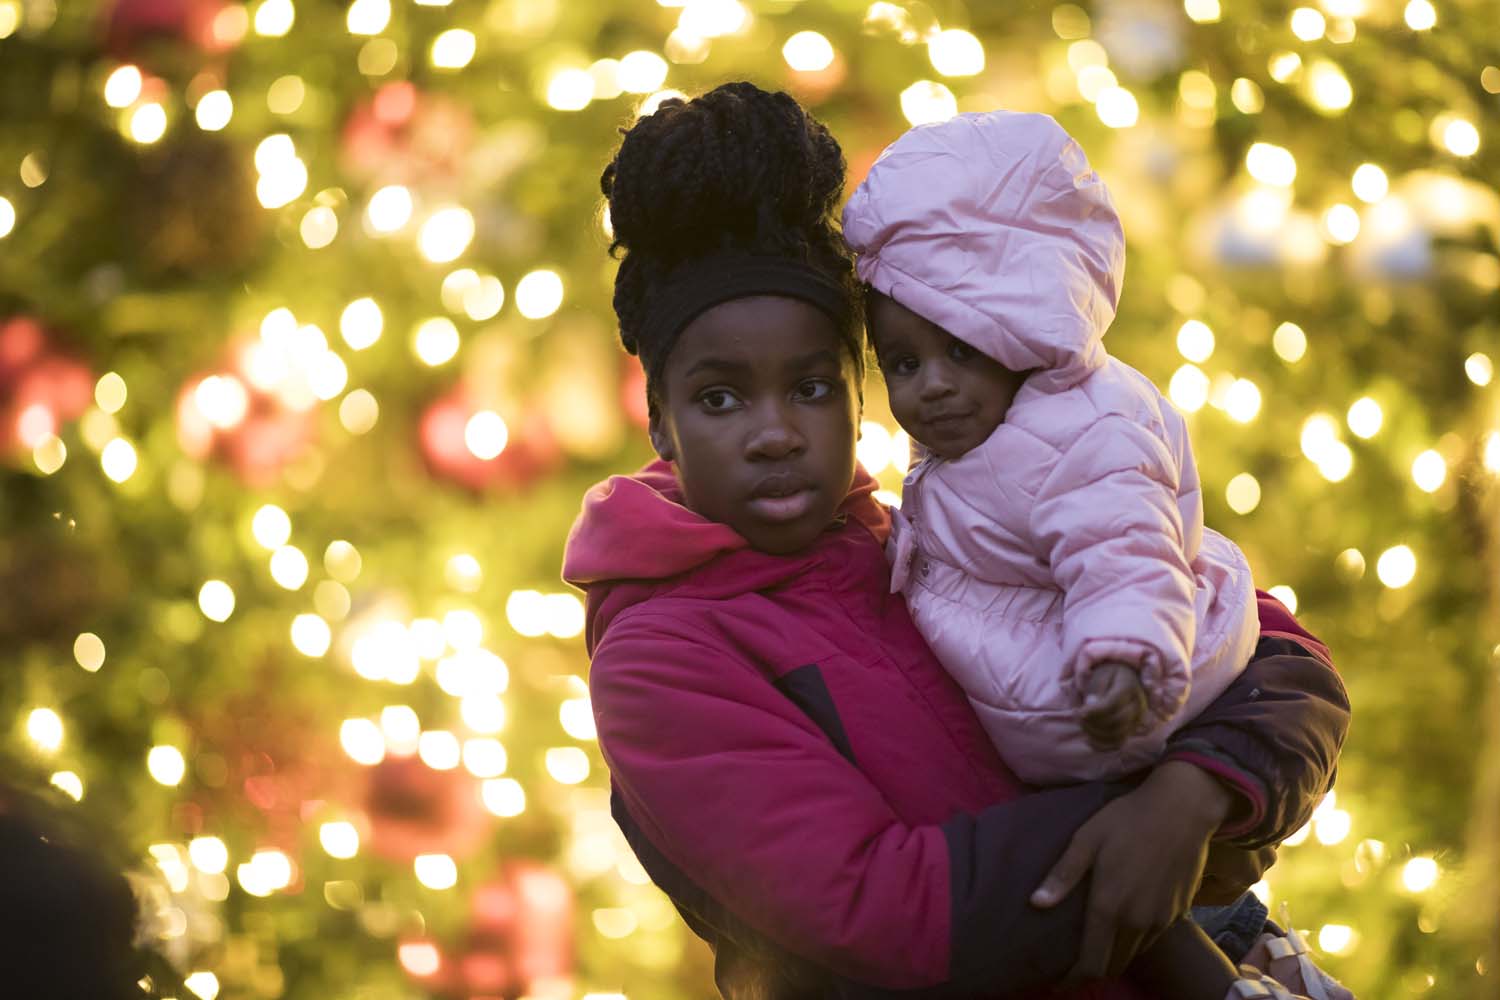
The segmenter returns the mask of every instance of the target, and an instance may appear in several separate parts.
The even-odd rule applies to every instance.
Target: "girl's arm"
[[[1185,528],[1177,500],[1178,474],[1175,459],[1161,439],[1136,422],[1116,414],[1097,418],[1061,452],[1035,498],[1029,525],[1038,557],[1044,559],[1064,596],[1062,678],[1066,690],[1086,691],[1090,670],[1104,663],[1124,663],[1138,672],[1152,715],[1168,719],[1186,699],[1191,683],[1189,664],[1196,634],[1196,582],[1186,554]]]

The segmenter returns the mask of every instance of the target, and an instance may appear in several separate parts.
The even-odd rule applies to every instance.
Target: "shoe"
[[[1241,961],[1243,966],[1248,966],[1268,976],[1286,988],[1314,1000],[1356,1000],[1352,992],[1317,966],[1311,959],[1307,945],[1295,929],[1289,929],[1282,935],[1267,933],[1261,935]]]

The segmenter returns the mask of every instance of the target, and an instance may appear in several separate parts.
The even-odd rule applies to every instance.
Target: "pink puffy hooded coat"
[[[845,207],[844,228],[864,282],[1013,371],[1031,371],[1000,425],[984,443],[954,460],[924,457],[910,473],[890,546],[894,588],[902,590],[921,633],[962,686],[1010,769],[1033,784],[1097,778],[1132,771],[1160,755],[1167,736],[1203,710],[1238,675],[1256,647],[1255,593],[1246,559],[1231,541],[1204,527],[1201,488],[1183,418],[1144,375],[1106,354],[1101,340],[1116,312],[1124,270],[1124,238],[1110,195],[1076,143],[1050,116],[1001,112],[966,115],[909,131],[886,150]],[[1137,666],[1155,723],[1116,752],[1093,752],[1080,729],[1081,688],[1088,671],[1105,660]]]

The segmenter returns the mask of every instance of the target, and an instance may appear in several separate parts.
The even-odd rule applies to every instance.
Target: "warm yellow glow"
[[[444,576],[446,583],[455,589],[471,593],[478,590],[483,581],[483,572],[481,564],[471,553],[459,553],[451,556],[445,565]]]
[[[1318,842],[1326,846],[1332,846],[1340,843],[1346,839],[1352,829],[1352,818],[1349,812],[1336,808],[1331,808],[1314,817],[1313,824],[1313,833]]]
[[[84,793],[84,788],[81,778],[73,771],[60,771],[51,775],[49,780],[51,785],[58,788],[75,801],[80,801]]]
[[[576,785],[587,779],[590,771],[590,764],[586,753],[581,749],[574,747],[556,747],[547,749],[545,756],[545,766],[550,776],[557,782],[567,785]]]
[[[362,568],[362,559],[356,548],[349,542],[342,540],[335,540],[326,547],[323,559],[325,569],[335,579],[345,583],[352,583],[359,575]]]
[[[560,724],[568,735],[579,740],[590,740],[598,738],[589,697],[585,696],[568,699],[562,702],[559,709]]]
[[[296,616],[292,622],[290,636],[293,646],[303,655],[316,658],[326,654],[331,644],[331,630],[327,622],[317,614],[305,613]]]
[[[127,387],[123,378],[117,372],[108,372],[96,382],[94,393],[95,403],[106,413],[117,413],[125,404],[127,397]]]
[[[443,730],[432,730],[421,733],[418,743],[418,753],[421,760],[434,770],[452,770],[459,765],[461,758],[461,746],[456,736],[451,732]]]
[[[679,17],[678,30],[707,39],[738,33],[749,24],[750,13],[739,0],[687,0]]]
[[[1331,482],[1341,482],[1351,473],[1353,465],[1353,452],[1343,442],[1335,440],[1328,445],[1320,458],[1316,463],[1321,475]]]
[[[1300,435],[1300,446],[1305,456],[1315,463],[1321,460],[1327,449],[1338,441],[1338,430],[1335,420],[1326,414],[1314,414],[1304,421]]]
[[[416,713],[411,707],[404,705],[390,705],[382,708],[379,725],[387,749],[392,753],[399,755],[407,755],[416,751],[418,747],[421,733],[420,721]]]
[[[654,52],[646,50],[638,50],[629,53],[621,58],[617,73],[617,82],[624,92],[639,94],[648,94],[664,86],[669,67],[666,60]]]
[[[790,37],[784,45],[782,51],[783,58],[791,69],[801,72],[816,72],[827,68],[834,60],[835,52],[829,40],[819,32],[807,30],[798,32]]]
[[[420,978],[435,975],[442,967],[442,957],[436,946],[429,942],[422,941],[418,942],[404,942],[399,945],[397,951],[399,964],[411,975]]]
[[[679,29],[674,30],[668,35],[664,47],[664,51],[670,61],[679,65],[696,65],[705,62],[711,50],[711,40]]]
[[[1210,110],[1215,106],[1217,95],[1217,88],[1212,79],[1207,73],[1197,70],[1187,70],[1180,76],[1178,89],[1179,95],[1185,105],[1200,110]]]
[[[344,720],[340,729],[340,742],[347,755],[357,763],[368,766],[378,764],[384,759],[386,748],[381,730],[374,721],[362,718]]]
[[[434,367],[444,364],[456,355],[460,346],[460,335],[456,326],[445,317],[436,317],[427,320],[420,324],[415,333],[413,340],[413,347],[417,356],[424,364]]]
[[[280,115],[290,115],[300,109],[306,97],[306,86],[301,77],[294,75],[287,75],[279,78],[272,83],[267,93],[267,107],[272,113]]]
[[[1136,124],[1139,117],[1139,107],[1136,98],[1126,89],[1117,86],[1105,88],[1098,96],[1096,103],[1096,111],[1101,121],[1107,126],[1113,128],[1127,128]]]
[[[1437,12],[1430,0],[1410,0],[1404,10],[1404,19],[1408,27],[1415,31],[1426,31],[1432,29],[1437,21]]]
[[[1326,924],[1320,928],[1317,938],[1318,948],[1324,952],[1335,955],[1345,954],[1353,950],[1357,940],[1357,936],[1351,927],[1341,924]]]
[[[107,106],[119,109],[127,108],[140,97],[143,85],[143,76],[136,66],[127,64],[119,67],[108,76],[104,86],[103,95]]]
[[[512,592],[508,597],[506,603],[506,614],[507,620],[513,630],[523,637],[534,638],[546,634],[545,615],[545,596],[536,590],[523,589]]]
[[[1413,462],[1411,472],[1414,483],[1424,492],[1432,493],[1441,487],[1447,477],[1447,466],[1445,460],[1437,451],[1428,449],[1419,454]]]
[[[1168,391],[1169,398],[1181,410],[1189,413],[1198,411],[1207,403],[1210,385],[1207,375],[1195,365],[1187,364],[1177,369],[1169,382]]]
[[[986,63],[984,48],[979,39],[970,32],[960,29],[942,30],[930,39],[927,46],[929,59],[935,70],[943,76],[956,77],[974,76],[983,71]]]
[[[1480,136],[1475,126],[1464,118],[1455,118],[1448,122],[1442,133],[1442,145],[1452,154],[1465,157],[1472,156],[1478,151],[1480,144]]]
[[[263,897],[290,885],[293,875],[291,860],[279,850],[259,850],[253,855],[250,861],[237,867],[236,874],[242,888],[251,895]]]
[[[473,611],[465,609],[455,609],[445,614],[442,621],[444,633],[449,644],[454,650],[469,650],[477,647],[483,642],[484,630],[483,621]]]
[[[1290,17],[1290,26],[1293,34],[1303,41],[1314,41],[1323,37],[1326,27],[1326,19],[1322,13],[1312,8],[1302,7],[1294,10]]]
[[[130,136],[134,141],[143,144],[155,143],[164,136],[167,126],[167,118],[165,110],[160,104],[150,102],[139,105],[130,115],[128,128]]]
[[[1402,544],[1387,549],[1377,558],[1376,573],[1381,583],[1388,588],[1397,589],[1407,586],[1414,578],[1417,568],[1417,561],[1413,551],[1409,546]]]
[[[217,622],[224,622],[231,616],[235,607],[235,594],[228,584],[220,580],[209,580],[202,585],[198,597],[199,608],[206,617]]]
[[[518,311],[527,319],[541,319],[551,315],[561,306],[564,295],[564,286],[561,278],[554,270],[540,269],[529,272],[520,279],[515,290],[515,300]]]
[[[215,1000],[220,990],[220,984],[214,973],[207,971],[195,971],[184,978],[183,985],[201,1000]]]
[[[1389,191],[1389,182],[1385,171],[1374,163],[1364,163],[1357,168],[1352,178],[1352,189],[1357,198],[1367,203],[1375,203],[1384,198]]]
[[[1178,350],[1187,360],[1198,363],[1206,361],[1213,353],[1215,346],[1215,338],[1212,329],[1199,320],[1193,319],[1184,323],[1178,331],[1176,342]]]
[[[414,210],[414,203],[410,191],[402,185],[390,185],[380,189],[371,197],[366,210],[366,217],[370,227],[377,233],[393,233],[399,231],[409,222]]]
[[[549,106],[557,110],[574,111],[583,110],[595,97],[595,81],[593,75],[585,69],[572,67],[559,70],[550,79],[547,86],[546,100]]]
[[[336,238],[339,228],[337,215],[334,210],[326,206],[315,206],[304,215],[299,225],[299,233],[305,245],[311,249],[320,249],[326,247]]]
[[[1067,51],[1067,59],[1069,67],[1076,73],[1082,73],[1086,68],[1094,66],[1101,67],[1108,67],[1108,53],[1101,44],[1091,39],[1082,39],[1069,45]]]
[[[665,101],[672,99],[686,100],[688,95],[681,91],[674,88],[667,88],[655,92],[644,99],[637,109],[637,117],[644,117],[655,113]]]
[[[1269,588],[1268,593],[1282,603],[1291,613],[1295,614],[1298,608],[1298,598],[1293,588],[1287,585],[1277,585]]]
[[[1249,78],[1239,77],[1232,83],[1230,92],[1231,100],[1237,110],[1244,114],[1258,114],[1264,109],[1264,94],[1259,85]]]
[[[856,444],[856,458],[870,475],[878,475],[891,464],[892,434],[886,427],[876,421],[866,420],[860,423],[860,435]]]
[[[910,124],[917,125],[946,121],[958,113],[956,96],[945,84],[920,79],[902,91],[900,95],[900,106],[903,114]]]
[[[27,717],[27,735],[39,749],[49,752],[55,752],[61,745],[64,734],[64,728],[61,719],[56,712],[48,708],[36,708]]]
[[[1183,0],[1183,9],[1187,11],[1188,17],[1200,24],[1212,24],[1220,18],[1219,0]]]
[[[106,659],[106,648],[101,638],[92,632],[83,632],[76,637],[73,647],[73,654],[76,662],[85,670],[92,673],[101,669]]]
[[[1080,94],[1092,103],[1098,101],[1104,91],[1118,86],[1118,79],[1108,67],[1103,65],[1087,65],[1078,71],[1077,86]]]
[[[445,854],[436,853],[418,855],[414,860],[413,866],[417,880],[425,887],[435,890],[446,890],[457,884],[457,867],[452,858]]]
[[[507,778],[484,780],[481,787],[481,799],[486,809],[494,815],[504,818],[514,817],[524,812],[526,804],[526,796],[523,788],[515,779]]]
[[[1295,159],[1289,151],[1282,147],[1263,142],[1255,142],[1248,151],[1245,162],[1251,176],[1262,183],[1277,187],[1289,187],[1294,181],[1297,169]]]
[[[1309,65],[1306,84],[1311,101],[1318,110],[1337,113],[1349,107],[1353,99],[1352,87],[1342,69],[1336,64],[1327,60],[1316,60]]]
[[[504,729],[506,721],[506,711],[504,703],[496,694],[468,694],[460,699],[460,715],[465,725],[476,733],[487,734],[498,733]]]
[[[1357,237],[1360,227],[1360,218],[1358,212],[1347,204],[1339,203],[1329,208],[1323,217],[1322,224],[1325,236],[1334,245],[1344,245],[1350,243]]]
[[[351,823],[344,821],[322,823],[319,830],[320,843],[327,854],[336,859],[350,859],[358,854],[360,843],[358,830]]]
[[[122,438],[114,438],[105,445],[100,457],[102,469],[107,477],[117,483],[123,483],[133,475],[137,468],[138,461],[135,449],[128,441]]]
[[[889,490],[882,489],[878,489],[871,494],[872,498],[877,502],[891,508],[899,509],[902,504],[902,499],[899,494]]]
[[[16,220],[16,214],[13,204],[6,198],[0,196],[0,238],[6,237],[13,231]]]
[[[504,773],[508,764],[506,751],[499,741],[489,737],[476,737],[464,741],[462,749],[462,758],[465,769],[474,776],[483,779],[494,778]]]
[[[1229,417],[1239,423],[1249,423],[1258,415],[1263,400],[1257,385],[1248,379],[1238,378],[1230,386],[1224,402],[1224,408]]]
[[[586,624],[585,610],[581,601],[570,592],[545,595],[543,607],[547,633],[556,638],[565,639],[573,638],[581,634]]]
[[[1364,15],[1367,11],[1367,0],[1319,0],[1319,4],[1327,14],[1334,17],[1345,18],[1357,18]]]
[[[1420,893],[1429,890],[1437,881],[1441,873],[1437,862],[1431,857],[1419,856],[1411,858],[1403,867],[1401,878],[1406,890],[1413,893]]]
[[[405,684],[412,683],[420,671],[420,663],[412,640],[406,628],[399,621],[383,620],[369,626],[355,639],[351,651],[351,663],[357,674],[368,680]]]
[[[446,263],[457,259],[468,247],[475,235],[475,222],[471,212],[459,206],[447,206],[433,213],[422,226],[418,239],[418,249],[424,258],[434,263]]]
[[[1495,363],[1490,360],[1490,356],[1477,351],[1464,359],[1464,374],[1469,376],[1469,381],[1479,386],[1485,386],[1490,384],[1490,380],[1495,377]]]
[[[1261,488],[1257,479],[1249,473],[1240,473],[1230,480],[1226,488],[1226,501],[1231,510],[1242,515],[1252,512],[1259,504],[1261,497]]]
[[[5,39],[12,35],[20,25],[22,15],[20,0],[0,0],[0,39]]]
[[[200,871],[207,874],[218,874],[224,872],[228,864],[228,850],[223,840],[213,836],[201,836],[193,839],[188,846],[189,856],[194,866]]]
[[[1290,364],[1296,363],[1306,354],[1307,342],[1305,332],[1296,323],[1283,322],[1274,330],[1272,343],[1274,352],[1284,361]]]
[[[611,100],[621,95],[623,91],[620,80],[621,60],[605,58],[597,60],[589,66],[587,71],[593,82],[592,99]]]
[[[391,0],[354,0],[348,11],[346,21],[347,29],[352,35],[371,36],[380,34],[388,25],[391,15]]]
[[[383,315],[377,303],[370,296],[351,301],[340,314],[340,331],[346,343],[354,350],[364,350],[378,341],[383,330]]]
[[[274,551],[270,560],[270,572],[276,583],[287,590],[296,590],[301,588],[308,578],[309,566],[306,556],[296,546],[284,545]]]
[[[1378,402],[1369,397],[1361,397],[1350,406],[1346,416],[1346,422],[1351,432],[1361,439],[1371,439],[1381,428],[1383,421],[1383,412]]]
[[[291,536],[292,526],[290,518],[284,509],[274,504],[266,504],[259,508],[252,518],[251,527],[252,533],[258,543],[268,551],[272,551],[286,544]]]
[[[257,199],[266,209],[276,209],[289,204],[302,194],[308,183],[308,174],[306,166],[300,158],[292,157],[274,160],[261,173],[256,186]]]
[[[33,447],[32,454],[33,462],[44,475],[52,475],[66,463],[67,451],[65,443],[54,434],[47,434]]]
[[[255,11],[253,22],[255,32],[264,37],[281,37],[289,32],[295,21],[295,10],[291,0],[264,0]]]
[[[486,410],[473,414],[465,424],[464,436],[465,444],[472,455],[481,460],[489,460],[498,456],[504,449],[508,441],[508,428],[503,419],[495,412]]]
[[[159,745],[152,748],[147,754],[147,768],[152,778],[159,783],[166,786],[177,786],[185,775],[186,763],[180,750],[170,745]]]

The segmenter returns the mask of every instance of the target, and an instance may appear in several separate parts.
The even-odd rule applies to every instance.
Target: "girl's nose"
[[[746,456],[753,460],[779,460],[799,454],[806,448],[806,439],[789,415],[780,406],[769,409],[752,431],[746,443]]]

